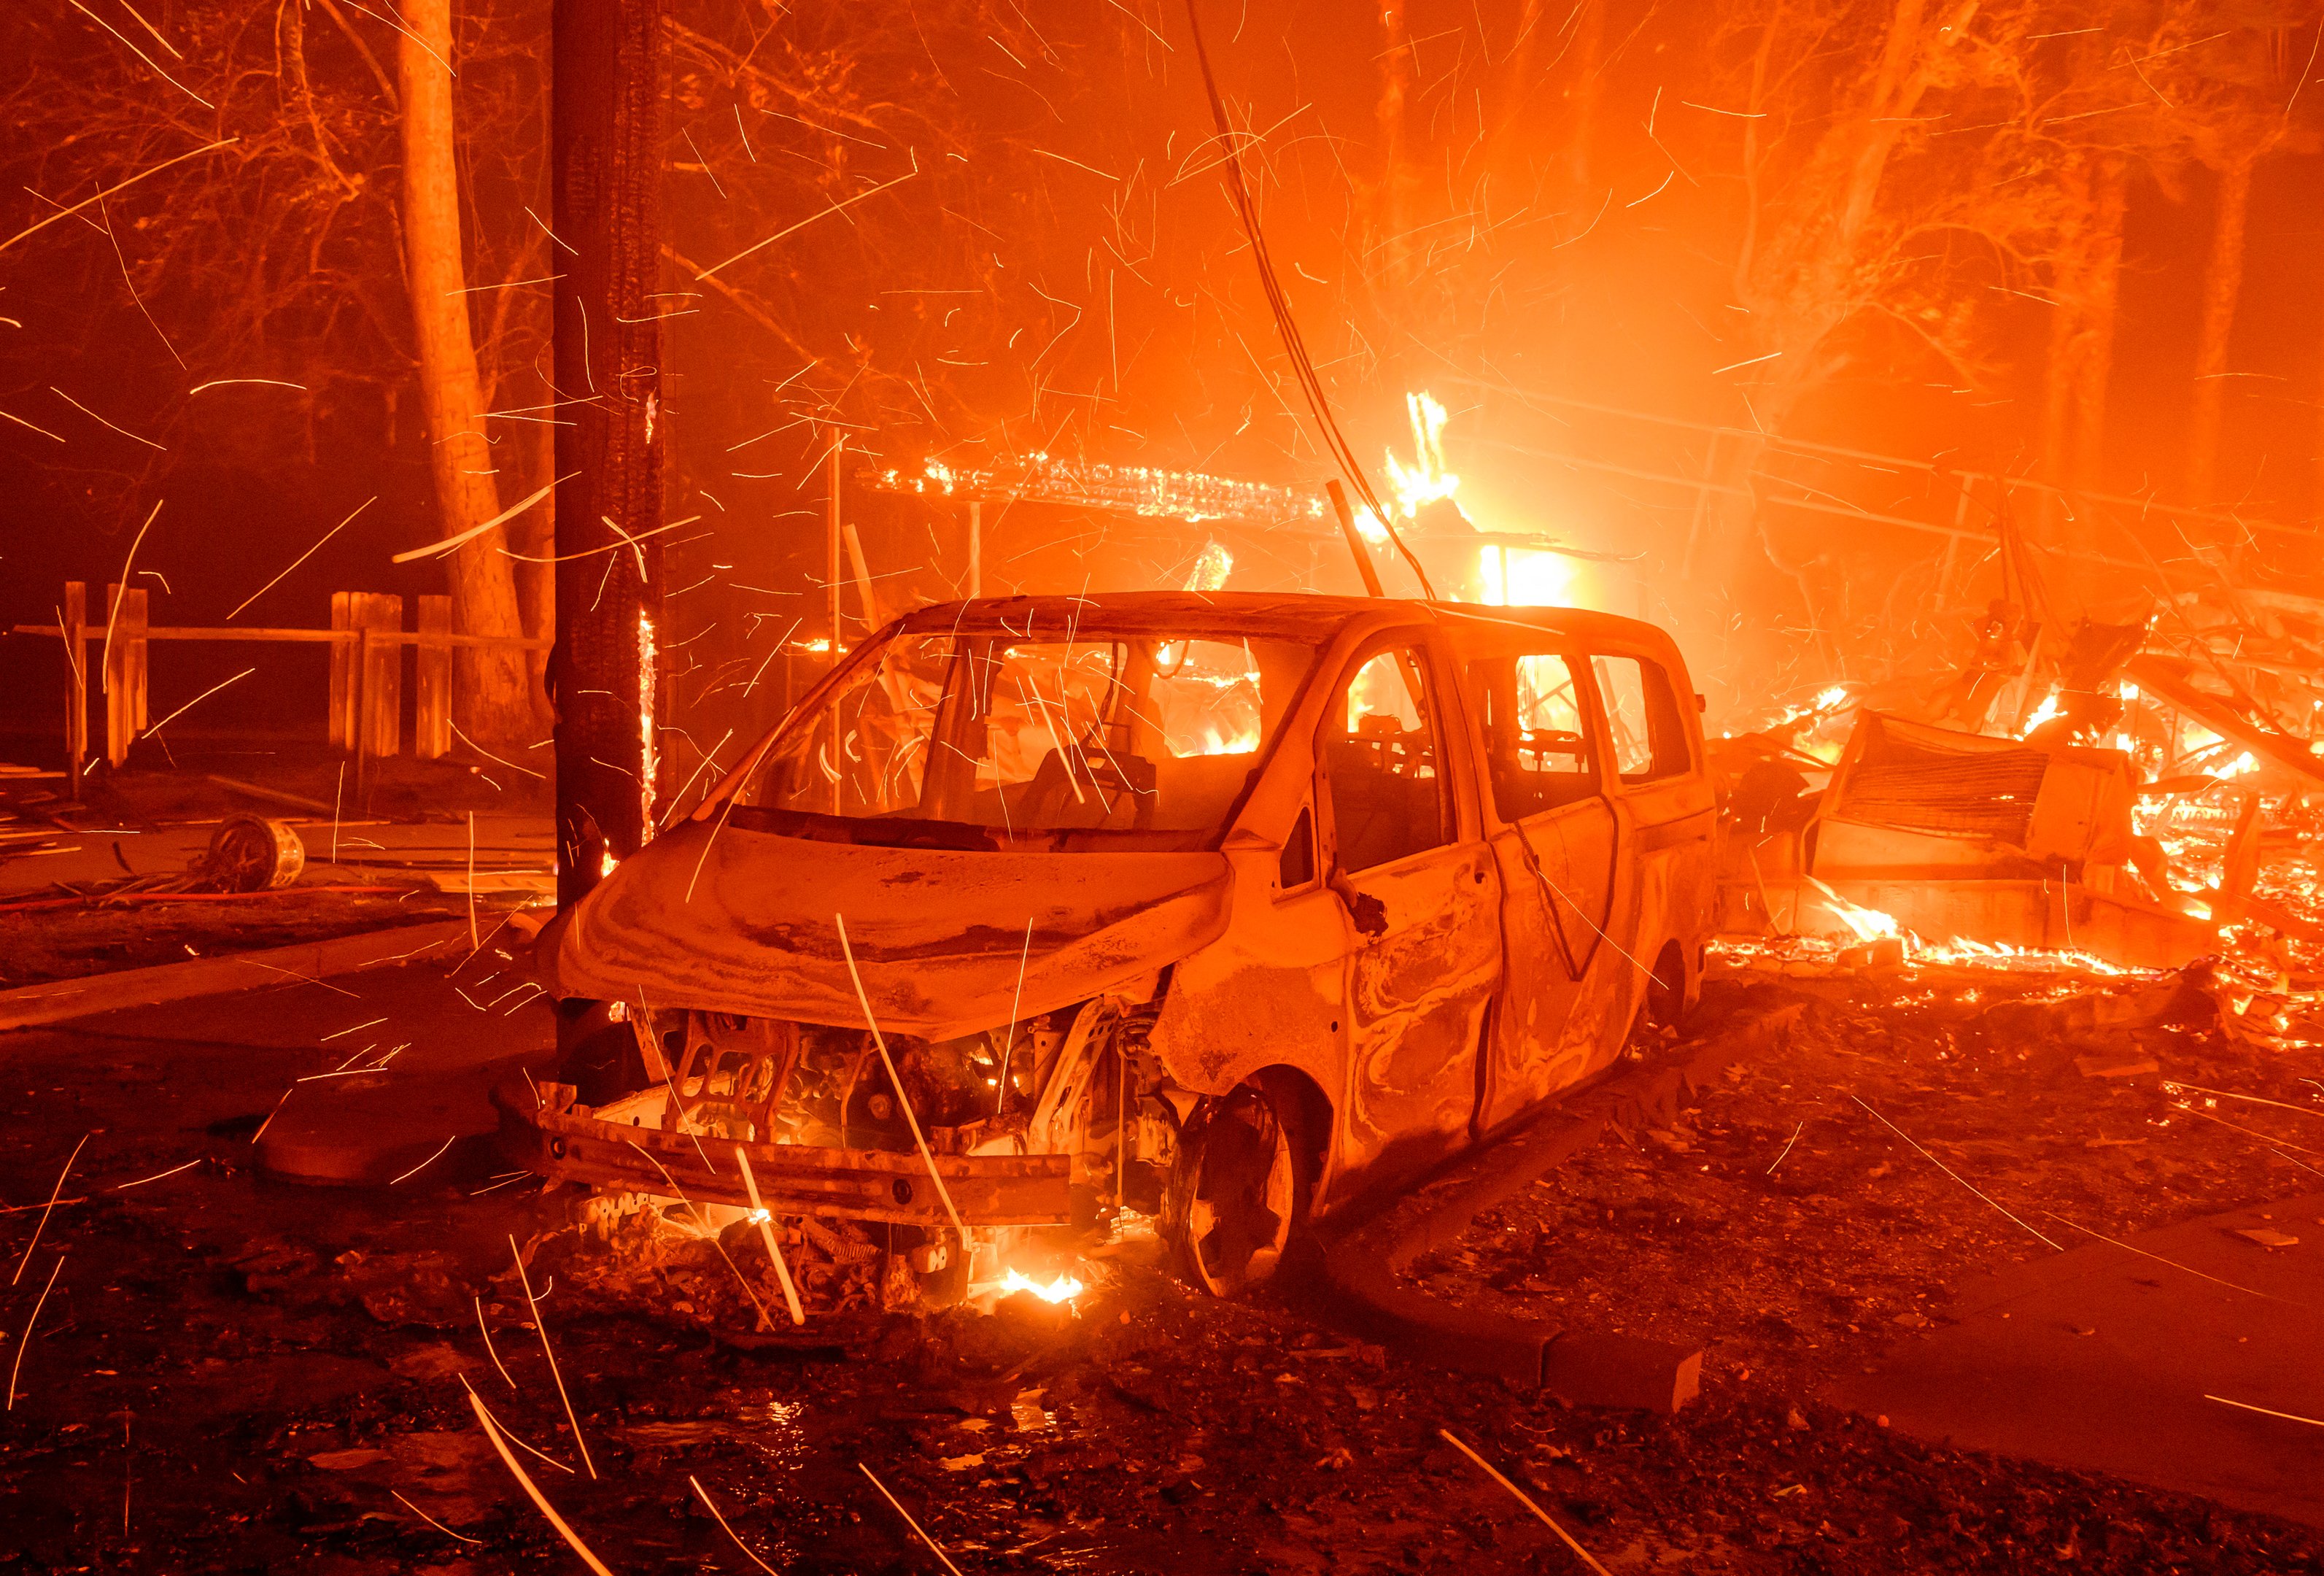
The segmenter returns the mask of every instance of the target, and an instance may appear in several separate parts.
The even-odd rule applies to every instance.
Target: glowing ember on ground
[[[2126,967],[2077,950],[2029,948],[1954,936],[1942,941],[1925,941],[1908,930],[1897,935],[1903,945],[1902,966],[1985,970],[2014,974],[2077,973],[2107,976],[2128,976],[2160,972]],[[1819,978],[1849,972],[1861,966],[1859,955],[1850,959],[1850,950],[1863,944],[1856,938],[1783,935],[1762,938],[1720,937],[1709,943],[1709,957],[1734,969]]]

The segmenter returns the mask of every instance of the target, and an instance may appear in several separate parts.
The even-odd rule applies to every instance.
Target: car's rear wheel
[[[1303,1109],[1295,1091],[1280,1082],[1256,1078],[1198,1108],[1181,1135],[1165,1221],[1186,1278],[1215,1295],[1232,1298],[1271,1278],[1307,1219],[1311,1189]]]
[[[1643,1026],[1655,1031],[1681,1029],[1689,1013],[1684,957],[1676,941],[1665,943],[1647,980],[1642,1002]]]

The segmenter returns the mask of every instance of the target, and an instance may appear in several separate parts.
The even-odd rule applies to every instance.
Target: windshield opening
[[[1110,634],[1084,626],[1055,636],[1017,636],[1002,631],[895,635],[864,659],[834,693],[788,719],[742,794],[742,804],[766,811],[901,826],[863,829],[864,839],[984,848],[1028,835],[1078,834],[1062,845],[1195,848],[1219,834],[1246,790],[1314,661],[1314,649],[1298,642],[1200,633]]]

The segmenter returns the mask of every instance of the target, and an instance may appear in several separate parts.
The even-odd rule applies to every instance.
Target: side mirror
[[[1357,932],[1368,940],[1375,940],[1386,933],[1388,927],[1387,910],[1384,902],[1376,896],[1357,889],[1342,872],[1335,871],[1327,884],[1346,906]]]

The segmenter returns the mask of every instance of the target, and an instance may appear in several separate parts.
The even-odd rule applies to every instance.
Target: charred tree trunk
[[[2324,346],[2319,346],[2317,403],[2319,413],[2314,475],[2314,487],[2310,506],[2311,519],[2324,522]],[[2319,287],[2319,293],[2324,293],[2324,287]]]
[[[1407,154],[1405,144],[1407,104],[1413,72],[1412,48],[1404,0],[1381,0],[1379,11],[1383,44],[1381,88],[1379,115],[1384,148],[1379,192],[1385,261],[1389,281],[1400,284],[1409,278],[1405,236],[1409,226]]]
[[[2075,373],[2074,354],[2091,248],[2092,179],[2088,161],[2075,161],[2062,172],[2061,182],[2071,227],[2061,246],[2049,283],[2049,295],[2052,304],[2045,362],[2040,438],[2043,479],[2054,487],[2065,487],[2069,478]],[[2042,521],[2045,535],[2058,519],[2054,497],[2044,495]]]
[[[2199,505],[2214,501],[2218,452],[2227,383],[2227,351],[2242,281],[2253,158],[2247,155],[2233,161],[2219,173],[2216,217],[2205,276],[2202,311],[2197,350],[2189,436],[2187,501]]]
[[[2075,226],[2061,251],[2050,283],[2055,308],[2049,338],[2040,440],[2043,478],[2069,494],[2096,489],[2101,480],[2107,403],[2117,301],[2128,169],[2123,160],[2090,158],[2074,166],[2064,179]],[[2088,510],[2061,505],[2057,494],[2044,495],[2036,535],[2089,549],[2092,518]]]
[[[466,284],[456,158],[451,0],[410,0],[398,37],[405,274],[412,310],[433,485],[445,536],[464,532],[492,519],[501,511],[491,450],[480,429],[484,404]],[[472,738],[511,744],[533,743],[538,719],[526,663],[516,649],[458,648],[457,722]],[[495,528],[446,558],[456,627],[466,634],[516,637],[521,631],[511,561],[501,553],[502,533]]]
[[[665,435],[660,394],[661,342],[655,300],[659,276],[660,120],[666,59],[661,0],[554,0],[552,139],[555,228],[565,278],[554,299],[555,367],[562,425],[556,429],[557,642],[549,669],[557,712],[556,744],[560,903],[576,902],[616,859],[633,854],[652,835],[655,739],[654,622],[660,583],[659,538],[648,538],[661,515]]]
[[[2074,375],[2072,448],[2067,485],[2075,491],[2093,491],[2101,484],[2107,394],[2116,328],[2128,172],[2124,160],[2111,157],[2098,171],[2093,199],[2091,242],[2070,357]]]
[[[1600,97],[1603,59],[1604,10],[1608,0],[1583,0],[1577,22],[1578,34],[1574,42],[1573,85],[1567,92],[1572,104],[1566,153],[1569,172],[1577,199],[1591,187],[1593,137]]]
[[[1941,68],[1951,26],[1932,24],[1924,0],[1892,0],[1880,57],[1844,114],[1832,116],[1802,178],[1776,212],[1760,178],[1761,144],[1756,120],[1746,122],[1743,153],[1748,218],[1733,275],[1737,297],[1752,309],[1759,357],[1770,366],[1745,394],[1757,437],[1737,443],[1726,458],[1708,552],[1689,556],[1709,582],[1706,589],[1733,611],[1744,602],[1738,589],[1758,572],[1753,560],[1762,557],[1797,586],[1820,648],[1825,645],[1808,565],[1784,553],[1758,502],[1755,477],[1758,463],[1784,432],[1793,411],[1829,375],[1828,339],[1857,310],[1859,280],[1875,254],[1872,223],[1889,160]],[[1759,111],[1772,32],[1768,32],[1755,58],[1749,110]]]
[[[508,527],[513,552],[522,555],[514,564],[518,603],[524,630],[529,638],[553,640],[556,635],[555,564],[550,561],[556,552],[554,496],[521,514]],[[556,476],[555,427],[545,425],[529,429],[525,442],[535,451],[524,468],[521,487],[507,489],[526,497],[540,487],[552,484]],[[527,653],[529,671],[537,691],[547,694],[549,652],[537,649]]]

